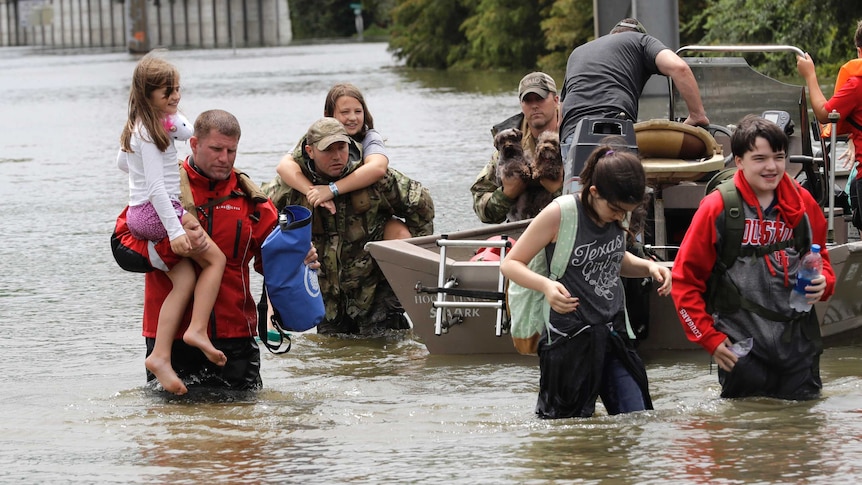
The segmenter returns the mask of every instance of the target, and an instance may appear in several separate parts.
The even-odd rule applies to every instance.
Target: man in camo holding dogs
[[[500,223],[534,217],[542,207],[526,202],[532,208],[528,212],[516,211],[515,207],[520,197],[526,197],[531,200],[541,198],[549,201],[562,193],[562,173],[559,180],[539,179],[527,181],[519,177],[504,178],[498,181],[497,168],[499,154],[496,150],[491,159],[482,170],[471,188],[474,211],[483,223]],[[506,129],[517,128],[522,134],[521,144],[525,153],[534,153],[538,137],[545,131],[556,133],[560,125],[560,104],[555,81],[548,75],[542,72],[533,72],[526,75],[519,83],[519,97],[522,112],[494,126],[491,131],[494,136]]]

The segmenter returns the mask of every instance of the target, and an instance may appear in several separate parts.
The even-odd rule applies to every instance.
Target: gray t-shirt
[[[552,309],[550,315],[551,326],[559,332],[570,335],[587,325],[598,325],[617,321],[624,308],[624,294],[620,278],[621,263],[625,250],[625,232],[616,223],[609,223],[601,228],[588,217],[579,199],[578,202],[578,229],[570,259],[563,276],[560,280],[569,291],[571,295],[579,298],[580,304],[576,311],[566,314],[559,314]],[[551,244],[546,249],[546,256],[550,262],[555,244]]]
[[[639,98],[648,79],[659,72],[655,60],[659,52],[668,47],[652,36],[635,32],[623,32],[615,34],[609,34],[582,45],[573,50],[568,59],[564,84],[560,94],[562,105],[563,120],[560,129],[560,139],[564,140],[573,133],[578,121],[585,117],[614,117],[624,111],[633,121],[637,121]]]
[[[372,154],[380,154],[388,158],[382,136],[374,129],[368,129],[362,142],[362,153],[364,158]]]

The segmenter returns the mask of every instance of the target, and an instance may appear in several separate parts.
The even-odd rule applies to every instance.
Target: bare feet
[[[145,361],[145,365],[148,370],[153,373],[163,388],[167,391],[177,395],[182,395],[187,392],[187,388],[175,372],[172,367],[169,360],[159,359],[150,354]]]
[[[225,354],[221,351],[214,347],[206,332],[202,333],[194,332],[191,329],[187,329],[183,336],[183,341],[188,344],[201,350],[210,361],[219,366],[224,366],[227,361]]]

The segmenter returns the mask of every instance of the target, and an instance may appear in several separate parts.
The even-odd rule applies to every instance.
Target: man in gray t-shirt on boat
[[[709,124],[694,75],[687,63],[655,37],[649,35],[638,19],[626,18],[617,23],[610,33],[575,48],[568,58],[565,80],[560,95],[563,116],[560,132],[562,156],[564,161],[572,144],[576,125],[582,118],[621,118],[636,122],[638,118],[638,102],[647,81],[654,73],[671,77],[687,106],[689,113],[686,124],[697,126],[704,126]]]

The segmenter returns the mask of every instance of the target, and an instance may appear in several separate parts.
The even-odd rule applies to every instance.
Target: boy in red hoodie
[[[827,299],[834,291],[835,277],[826,248],[826,221],[821,209],[810,194],[785,173],[788,138],[777,124],[750,114],[740,122],[731,139],[731,148],[737,168],[733,182],[741,197],[745,221],[741,248],[734,264],[730,265],[717,288],[726,295],[735,286],[739,291],[736,304],[710,305],[722,307],[708,310],[705,295],[708,281],[720,259],[725,227],[724,200],[717,189],[706,196],[695,214],[674,263],[672,296],[684,330],[690,340],[703,346],[713,357],[719,367],[718,375],[723,397],[765,396],[786,399],[810,399],[818,397],[822,386],[819,374],[819,360],[822,349],[819,324],[814,310],[802,313],[794,311],[788,303],[802,257],[809,251],[808,247],[793,248],[794,231],[810,231],[810,242],[821,245],[824,271],[806,287],[809,303]],[[731,349],[731,345],[749,338],[753,338],[753,346],[749,353],[739,358]],[[773,251],[768,246],[785,247]]]

